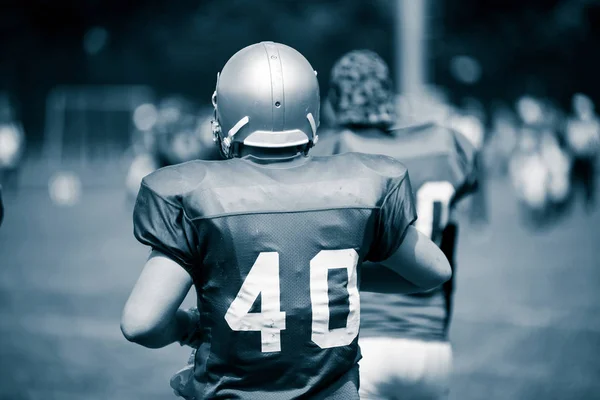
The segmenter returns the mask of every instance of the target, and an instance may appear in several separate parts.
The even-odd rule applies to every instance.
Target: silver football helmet
[[[240,145],[264,148],[286,148],[296,146],[305,146],[306,151],[317,142],[320,113],[320,99],[319,88],[316,72],[302,54],[289,46],[272,42],[261,42],[242,49],[231,57],[217,76],[217,86],[212,98],[214,109],[214,117],[212,122],[214,138],[219,144],[224,156],[230,158],[239,154]]]

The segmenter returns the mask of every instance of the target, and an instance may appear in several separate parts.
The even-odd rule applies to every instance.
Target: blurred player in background
[[[212,109],[205,108],[198,111],[194,105],[182,98],[173,96],[160,103],[158,120],[155,129],[157,156],[160,168],[196,159],[208,160],[221,158],[213,142],[210,121]]]
[[[487,173],[502,177],[507,177],[509,170],[509,161],[517,145],[518,137],[518,125],[516,116],[509,106],[501,104],[496,104],[492,107],[490,132],[488,144],[481,150],[486,153],[485,158],[487,162],[486,169]]]
[[[150,173],[160,168],[196,159],[213,160],[221,158],[217,148],[213,142],[210,121],[212,114],[212,108],[196,110],[194,106],[181,97],[175,96],[170,96],[161,101],[158,107],[148,105],[145,115],[137,111],[133,118],[151,120],[152,124],[136,120],[136,130],[133,136],[133,148],[134,156],[129,169],[126,182],[129,198],[134,199],[137,194],[141,180]]]
[[[323,140],[314,151],[319,154],[337,154],[358,151],[395,157],[407,166],[416,196],[418,217],[416,228],[439,245],[455,269],[454,254],[457,226],[453,219],[452,212],[457,202],[476,188],[475,151],[473,145],[460,133],[430,123],[389,130],[396,121],[391,80],[388,67],[378,55],[368,50],[358,50],[346,54],[334,66],[331,75],[330,101],[339,127],[338,133]],[[452,358],[452,351],[448,339],[448,330],[452,308],[453,277],[448,283],[424,293],[406,295],[370,292],[361,295],[362,308],[360,344],[363,357],[360,363],[361,386],[360,391],[361,399],[435,399],[445,397],[448,392]]]
[[[135,238],[154,249],[123,311],[122,330],[127,339],[154,349],[177,341],[197,347],[190,379],[174,390],[185,398],[310,399],[358,399],[358,379],[360,304],[358,285],[362,261],[380,262],[388,268],[374,268],[368,273],[393,275],[385,281],[397,291],[418,291],[435,287],[450,278],[450,267],[441,250],[409,224],[416,219],[410,182],[405,166],[390,157],[356,154],[314,158],[306,154],[317,140],[320,100],[316,73],[302,55],[290,47],[272,42],[262,42],[242,49],[227,62],[219,76],[213,99],[216,117],[213,127],[219,147],[226,160],[218,162],[194,161],[160,169],[143,179],[134,212]],[[199,314],[178,309],[193,283],[197,290]]]
[[[572,192],[572,187],[570,178],[572,165],[572,158],[567,150],[563,145],[562,128],[564,119],[563,114],[559,108],[548,99],[541,100],[542,114],[542,120],[538,126],[540,146],[540,155],[548,171],[548,179],[547,188],[549,204],[548,214],[551,220],[557,220],[564,215]]]
[[[546,206],[547,198],[547,192],[548,170],[543,161],[539,153],[538,146],[538,141],[533,131],[525,129],[520,129],[519,136],[516,147],[511,157],[509,164],[509,174],[511,178],[511,182],[519,201],[533,213],[538,214],[542,214]]]
[[[23,126],[16,116],[8,94],[0,94],[0,184],[3,184],[5,188],[14,190],[18,188],[18,181],[19,169],[21,165],[25,147],[25,138]]]
[[[509,169],[512,183],[520,203],[525,222],[534,227],[543,227],[558,220],[565,209],[571,194],[571,183],[569,178],[571,169],[571,159],[567,151],[562,148],[559,133],[560,122],[561,118],[558,111],[548,102],[527,95],[521,97],[515,105],[521,120],[517,146],[511,157]]]
[[[455,132],[462,134],[472,145],[475,156],[473,162],[473,169],[478,171],[477,182],[477,190],[470,199],[471,206],[469,209],[469,222],[482,228],[487,222],[487,218],[488,212],[484,194],[486,192],[484,175],[481,172],[485,170],[484,160],[485,156],[484,147],[489,146],[490,138],[486,133],[485,124],[485,111],[482,103],[474,98],[468,97],[463,100],[463,106],[459,109],[455,109],[451,112],[447,121],[442,121],[441,125]]]
[[[573,117],[568,120],[566,128],[566,140],[569,148],[574,158],[572,172],[572,180],[574,185],[580,187],[584,195],[586,210],[591,210],[595,203],[595,194],[596,166],[598,154],[600,147],[600,122],[595,112],[592,100],[588,97],[582,94],[577,94],[573,96],[573,109],[574,113]]]

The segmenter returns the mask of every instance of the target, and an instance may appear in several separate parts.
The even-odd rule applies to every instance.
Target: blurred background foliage
[[[335,59],[351,49],[368,48],[377,52],[393,66],[395,50],[394,27],[397,13],[395,0],[259,0],[150,1],[94,0],[78,1],[56,0],[6,0],[0,13],[0,89],[10,92],[31,141],[40,136],[43,129],[44,100],[49,89],[59,84],[147,84],[160,95],[179,93],[202,105],[208,104],[215,82],[216,74],[232,54],[244,46],[263,40],[279,41],[296,48],[308,58],[319,73],[322,88],[327,88],[329,71]],[[566,108],[573,93],[583,91],[595,99],[600,92],[600,84],[597,76],[600,66],[597,44],[600,38],[600,2],[592,0],[531,0],[526,2],[514,0],[430,0],[428,14],[429,82],[448,89],[451,101],[458,102],[466,96],[477,97],[487,106],[498,100],[512,102],[524,93],[551,97]],[[478,61],[481,78],[469,84],[453,78],[450,60],[463,54]]]

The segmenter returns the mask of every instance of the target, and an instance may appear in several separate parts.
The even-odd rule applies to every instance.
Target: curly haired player
[[[392,125],[396,122],[391,79],[387,65],[376,53],[368,50],[357,50],[344,55],[332,68],[329,99],[335,113],[338,129],[324,138],[312,154],[341,154],[355,151],[392,156],[407,166],[415,194],[419,217],[414,226],[439,246],[455,269],[454,254],[457,226],[452,217],[456,203],[475,189],[477,165],[475,150],[469,141],[459,133],[430,123],[392,129]],[[388,282],[382,279],[361,295],[361,333],[359,342],[363,358],[360,363],[360,399],[442,399],[447,393],[452,354],[448,336],[448,328],[452,309],[453,280],[424,293],[407,294],[391,293],[387,290]]]

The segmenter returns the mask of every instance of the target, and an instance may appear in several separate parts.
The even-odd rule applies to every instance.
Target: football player
[[[4,186],[6,190],[18,190],[19,182],[19,177],[23,161],[25,150],[25,135],[22,123],[16,117],[12,106],[7,96],[0,95],[0,181]]]
[[[592,210],[595,203],[596,181],[596,166],[598,154],[600,151],[600,120],[596,114],[594,104],[590,98],[583,94],[579,93],[574,95],[572,100],[574,115],[568,120],[566,128],[566,138],[569,149],[574,159],[571,177],[573,184],[580,188],[584,195],[586,209],[588,212]]]
[[[548,188],[548,184],[550,177],[550,173],[541,155],[538,134],[536,131],[528,128],[521,128],[517,145],[511,157],[509,164],[509,173],[512,185],[518,199],[524,221],[532,227],[539,226],[545,221],[550,197]]]
[[[120,327],[127,339],[149,348],[159,348],[174,342],[196,346],[192,382],[181,395],[190,398],[297,399],[358,399],[358,336],[360,316],[359,283],[369,285],[360,279],[362,261],[381,262],[386,268],[373,268],[369,274],[386,274],[392,290],[417,291],[430,289],[449,279],[452,270],[440,249],[411,225],[416,217],[410,182],[405,166],[392,158],[354,153],[332,157],[312,157],[307,154],[316,141],[319,122],[319,87],[315,71],[302,55],[286,45],[264,41],[242,49],[229,60],[218,77],[213,102],[215,109],[214,131],[225,161],[193,161],[160,169],[143,179],[134,212],[134,234],[139,241],[153,249],[124,309]],[[198,295],[198,313],[178,309],[193,284]]]
[[[424,124],[394,129],[389,129],[396,121],[391,79],[387,65],[376,53],[366,50],[356,50],[345,55],[333,66],[329,96],[339,128],[337,135],[331,135],[314,150],[320,155],[326,152],[338,154],[356,151],[393,156],[407,166],[416,196],[418,219],[414,226],[441,247],[453,267],[457,228],[452,215],[456,203],[475,188],[475,151],[471,143],[461,134],[434,124]],[[361,297],[361,333],[359,342],[363,356],[360,365],[360,399],[441,399],[448,393],[452,353],[448,338],[448,330],[452,307],[453,281],[444,284],[424,293],[413,294],[381,293],[388,284],[382,280],[373,292],[362,292]]]

